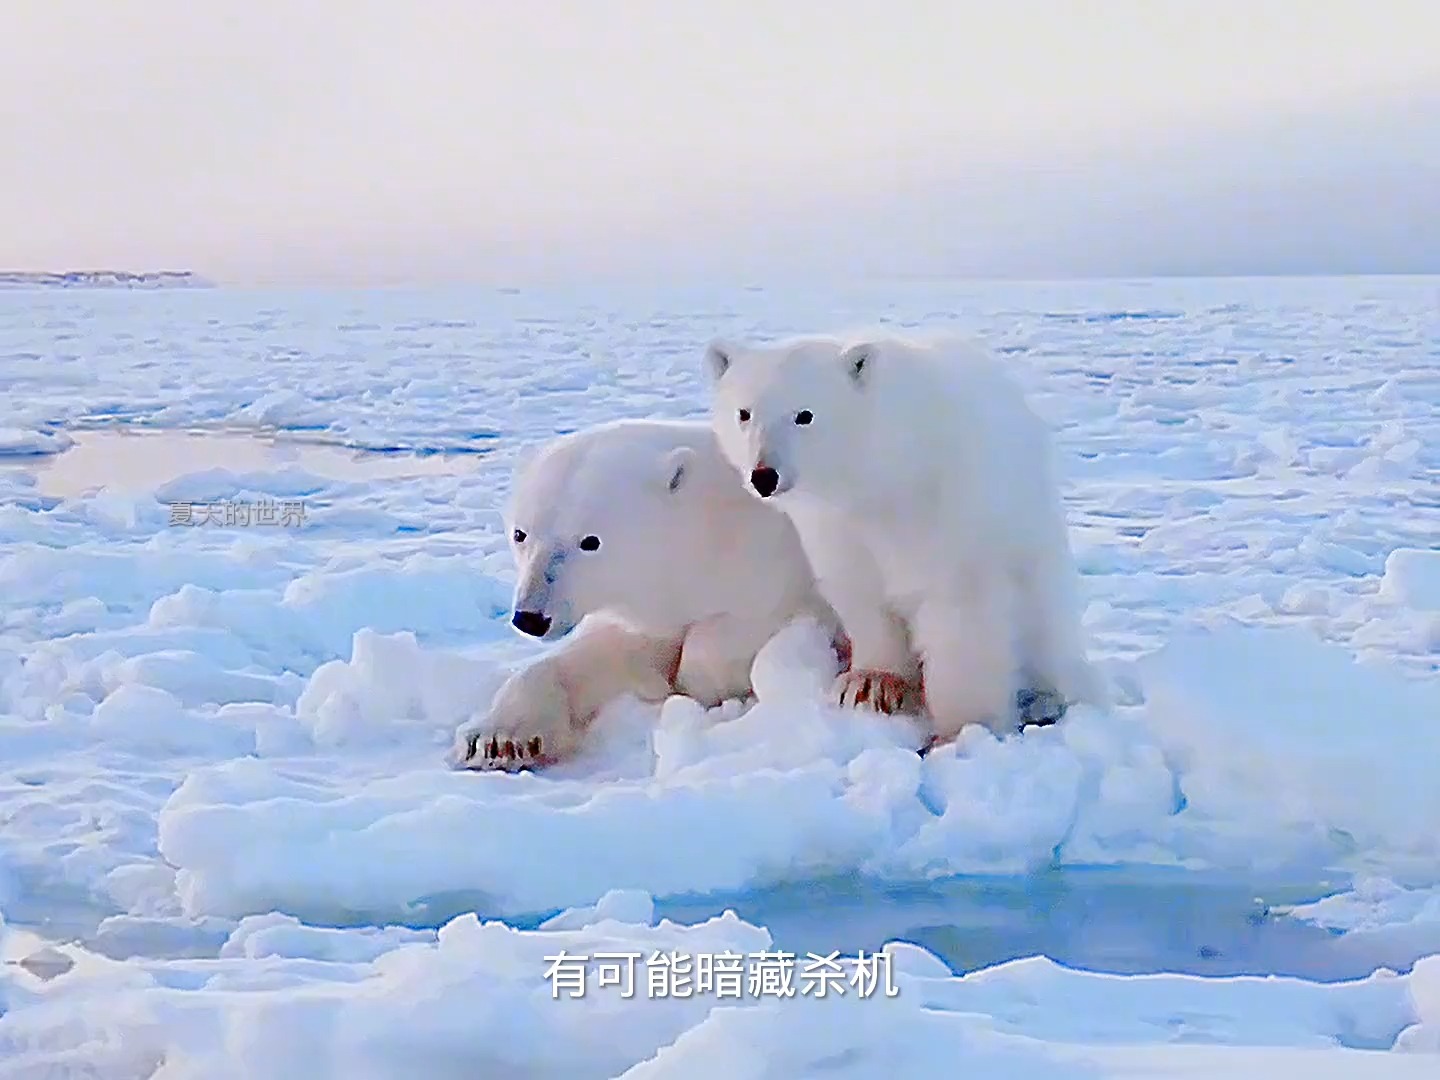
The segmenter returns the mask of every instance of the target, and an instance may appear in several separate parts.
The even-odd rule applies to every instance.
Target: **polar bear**
[[[786,515],[752,497],[724,456],[706,420],[613,420],[554,440],[518,470],[506,521],[518,573],[511,620],[516,631],[559,646],[503,683],[482,723],[462,728],[454,760],[466,768],[509,770],[553,763],[575,752],[600,708],[627,692],[648,703],[681,693],[709,707],[748,695],[755,654],[783,627],[802,616],[814,619],[844,648],[834,613],[819,593],[798,535]]]
[[[1050,432],[1000,362],[972,341],[807,336],[766,345],[713,341],[703,360],[712,385],[712,425],[723,452],[756,499],[783,510],[795,524],[823,594],[839,617],[852,649],[851,665],[838,676],[833,692],[837,704],[885,712],[924,712],[930,717],[933,745],[943,745],[972,723],[1004,732],[1041,698],[1061,713],[1073,702],[1103,703],[1107,694],[1087,657],[1080,621],[1078,585]]]

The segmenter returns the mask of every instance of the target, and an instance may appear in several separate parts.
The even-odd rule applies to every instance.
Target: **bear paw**
[[[467,734],[459,763],[460,767],[478,771],[506,771],[513,772],[552,765],[558,762],[559,756],[547,752],[544,736],[534,735],[527,739],[506,736],[484,731],[475,731]]]
[[[1016,699],[1018,727],[1035,726],[1039,727],[1056,725],[1068,711],[1069,704],[1058,692],[1047,688],[1026,688],[1017,692]],[[925,757],[933,750],[951,743],[958,737],[958,733],[942,737],[932,734],[918,751],[921,757]]]
[[[838,676],[833,686],[833,698],[842,707],[870,710],[887,715],[915,711],[918,707],[919,688],[893,672],[861,669],[847,671]]]
[[[484,719],[460,729],[451,759],[457,768],[481,771],[518,771],[553,765],[578,749],[582,734],[577,727],[572,707],[555,664],[541,661],[515,675],[502,685]]]
[[[1059,722],[1065,715],[1068,710],[1068,702],[1057,692],[1052,689],[1045,688],[1035,689],[1024,689],[1018,693],[1016,703],[1020,726],[1050,726]]]

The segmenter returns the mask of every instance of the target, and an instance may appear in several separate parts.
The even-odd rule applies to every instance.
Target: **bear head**
[[[687,531],[694,527],[696,514],[685,507],[697,461],[693,448],[633,434],[637,429],[623,422],[562,437],[546,447],[519,471],[505,519],[518,574],[511,623],[519,632],[546,642],[566,637],[586,616],[603,610],[644,628],[668,622],[667,598],[675,591],[674,577],[695,570],[686,564]]]
[[[781,501],[792,493],[828,499],[842,491],[852,470],[849,465],[863,449],[869,385],[880,347],[877,343],[813,337],[762,346],[748,346],[718,339],[707,346],[704,363],[712,385],[711,425],[724,455],[741,474],[747,490],[756,497]]]

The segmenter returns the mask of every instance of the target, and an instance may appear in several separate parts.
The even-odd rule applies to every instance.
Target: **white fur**
[[[569,754],[603,705],[627,692],[649,702],[682,692],[708,707],[749,694],[753,658],[778,630],[803,615],[835,628],[835,617],[817,590],[798,536],[787,516],[749,496],[704,421],[619,420],[556,439],[519,471],[506,522],[518,571],[513,610],[534,612],[552,620],[547,640],[569,639],[500,688],[485,723],[472,731],[483,744],[493,737],[527,742],[538,734],[547,753]],[[579,547],[587,535],[601,541],[593,552]]]
[[[891,672],[913,683],[921,680],[938,741],[946,741],[972,723],[1002,729],[1013,726],[1015,691],[1026,685],[1047,686],[1071,702],[1102,702],[1105,693],[1086,657],[1079,617],[1078,588],[1050,433],[999,361],[971,342],[807,337],[760,347],[715,341],[705,353],[713,385],[712,425],[727,459],[747,481],[758,466],[776,470],[779,486],[766,502],[782,510],[795,522],[823,593],[838,614],[853,648],[852,670],[836,682],[837,698],[865,671]]]

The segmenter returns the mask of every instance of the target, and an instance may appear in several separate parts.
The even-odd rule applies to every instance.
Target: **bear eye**
[[[580,540],[579,547],[582,551],[591,552],[597,550],[600,546],[600,539],[594,535],[587,535]]]
[[[795,424],[804,426],[810,424],[813,420],[813,414],[809,409],[799,411],[794,418]]]
[[[525,540],[527,535],[523,530],[516,528],[512,534],[512,538],[516,544],[523,543]]]
[[[751,416],[750,410],[744,408],[738,409],[738,416],[739,422],[744,423],[748,422],[750,420]]]

